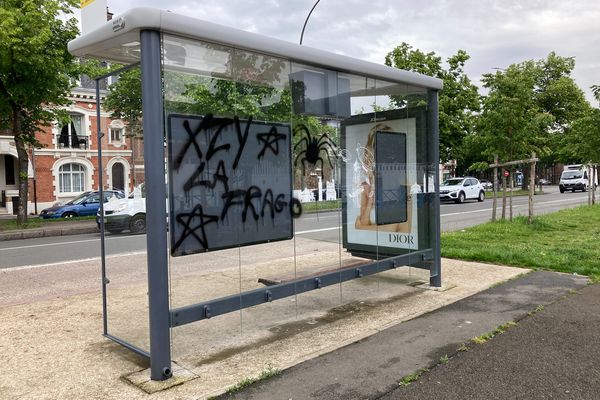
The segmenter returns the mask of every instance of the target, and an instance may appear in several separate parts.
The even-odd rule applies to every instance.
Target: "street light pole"
[[[321,0],[317,0],[316,2],[311,9],[304,23],[301,34],[299,44],[302,45],[303,39],[303,37],[308,20],[310,17],[313,11],[317,5],[320,1]]]

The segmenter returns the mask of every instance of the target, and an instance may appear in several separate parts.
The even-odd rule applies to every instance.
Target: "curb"
[[[64,236],[99,232],[96,226],[95,224],[82,224],[79,226],[64,226],[58,227],[36,228],[4,232],[0,233],[0,241],[5,241],[26,239],[35,238],[59,236]]]

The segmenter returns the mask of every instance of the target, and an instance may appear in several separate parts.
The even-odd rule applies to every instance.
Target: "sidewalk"
[[[450,400],[477,399],[551,399],[594,400],[600,398],[600,347],[598,341],[600,322],[600,285],[593,285],[582,289],[577,293],[546,307],[532,316],[524,319],[515,327],[484,345],[475,346],[465,353],[460,353],[446,364],[435,368],[416,382],[405,388],[398,388],[381,398],[386,400],[399,399],[431,399],[442,398]]]
[[[555,398],[596,399],[600,389],[600,349],[596,344],[600,318],[598,313],[600,286],[585,287],[586,278],[549,272],[533,272],[404,323],[389,328],[368,338],[286,370],[280,375],[252,386],[234,395],[223,395],[228,399],[422,399],[514,399]],[[470,339],[493,330],[510,321],[520,321],[517,327],[483,345],[469,344]],[[407,387],[398,387],[401,378],[425,368],[433,370]],[[435,367],[445,355],[451,358],[448,364]],[[540,306],[549,306],[531,317],[527,315]],[[457,350],[465,343],[471,348],[463,354]],[[582,292],[561,300],[575,289]]]
[[[524,269],[443,259],[445,291],[430,290],[417,285],[425,278],[420,272],[403,268],[356,281],[344,286],[345,305],[339,305],[339,288],[326,288],[286,300],[174,329],[172,333],[175,378],[162,384],[150,382],[147,361],[101,336],[102,326],[98,260],[54,264],[46,266],[0,270],[0,364],[8,371],[0,376],[0,398],[39,399],[200,399],[224,393],[228,388],[248,378],[257,376],[269,366],[282,370],[282,374],[241,391],[234,398],[281,399],[370,399],[390,393],[402,377],[434,364],[444,355],[452,355],[461,344],[506,322],[520,318],[541,305],[548,304],[587,284],[584,277],[546,272],[534,272],[524,276]],[[109,288],[109,332],[147,349],[147,284],[145,276],[145,254],[133,254],[108,258]],[[240,273],[238,265],[239,249],[182,257],[171,265],[172,302],[175,306],[227,294]],[[257,285],[255,277],[280,272],[284,263],[311,264],[315,258],[340,257],[337,246],[314,253],[314,241],[298,239],[295,258],[286,254],[279,243],[255,246],[242,252],[242,257],[250,256],[254,263],[246,264],[240,285],[247,289]],[[282,257],[275,262],[270,261],[275,250]]]

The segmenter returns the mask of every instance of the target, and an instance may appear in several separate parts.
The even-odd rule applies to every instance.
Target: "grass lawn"
[[[511,193],[513,193],[513,197],[520,196],[528,196],[529,194],[529,190],[516,189]],[[493,198],[493,191],[486,191],[486,198]],[[540,191],[539,191],[536,186],[535,195],[540,195],[545,193],[546,192]],[[502,197],[502,192],[500,189],[497,193],[497,196],[500,200]],[[510,197],[510,193],[511,192],[507,191],[506,196],[508,198]]]
[[[62,222],[86,220],[95,220],[95,216],[79,217],[74,218],[67,220],[63,218],[49,219],[44,219],[34,216],[29,216],[26,224],[18,226],[15,219],[0,220],[0,231],[7,231],[19,229],[26,229],[37,228],[51,225],[57,223]]]
[[[302,211],[310,213],[310,212],[323,211],[333,210],[337,210],[341,209],[341,198],[336,200],[329,200],[317,202],[308,202],[302,203]]]
[[[442,234],[441,243],[441,253],[443,257],[485,262],[529,268],[549,270],[587,275],[595,281],[600,280],[600,205],[578,207],[536,217],[531,225],[527,224],[526,216],[515,218],[512,223],[505,221],[492,222],[457,231]]]

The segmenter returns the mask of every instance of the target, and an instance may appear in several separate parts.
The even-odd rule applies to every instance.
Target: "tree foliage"
[[[590,87],[593,93],[596,100],[600,103],[600,85],[594,85]]]
[[[572,159],[586,163],[590,162],[595,163],[600,163],[600,109],[595,108],[587,110],[585,114],[574,122],[571,133],[565,143],[565,149],[569,152]]]
[[[18,223],[25,223],[27,216],[28,184],[27,180],[28,160],[28,149],[32,146],[41,146],[34,136],[41,126],[47,125],[65,114],[52,106],[68,105],[68,93],[72,86],[72,79],[79,74],[79,66],[67,50],[67,43],[76,37],[78,31],[76,18],[64,20],[59,17],[70,14],[78,2],[74,0],[2,0],[0,10],[0,119],[3,125],[14,137],[18,155],[19,171],[19,190]]]
[[[413,71],[442,79],[444,86],[439,95],[440,156],[444,162],[456,158],[465,137],[474,131],[475,114],[480,110],[480,99],[477,88],[471,81],[464,71],[465,64],[470,58],[466,51],[461,50],[447,59],[447,68],[442,67],[442,59],[433,52],[425,53],[417,49],[413,49],[409,44],[403,43],[386,55],[384,64],[401,69]],[[394,100],[397,106],[402,106],[408,99],[395,96]]]
[[[575,82],[571,75],[575,65],[575,59],[572,57],[564,57],[558,56],[555,52],[551,52],[546,58],[536,62],[535,81],[534,91],[536,100],[541,110],[553,116],[554,120],[550,127],[551,131],[555,133],[564,133],[570,126],[574,120],[583,115],[589,106],[582,91]]]
[[[507,161],[528,157],[533,150],[538,154],[548,153],[547,140],[545,133],[548,128],[555,120],[553,116],[541,108],[538,104],[535,91],[537,72],[536,65],[532,60],[518,64],[513,64],[505,70],[483,75],[483,85],[490,91],[484,99],[482,112],[479,121],[479,127],[486,150],[484,154],[489,159],[493,159],[494,154],[498,155],[500,159]]]
[[[112,112],[111,117],[124,120],[127,124],[130,134],[134,136],[141,134],[142,130],[142,104],[141,71],[139,67],[134,67],[119,74],[118,75],[118,80],[110,85],[104,104],[104,107]]]

